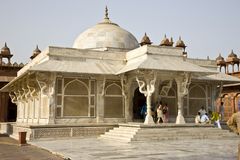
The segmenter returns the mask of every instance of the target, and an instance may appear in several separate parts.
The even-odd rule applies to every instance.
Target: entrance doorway
[[[139,120],[144,118],[141,116],[141,109],[144,104],[145,102],[146,104],[146,98],[143,94],[139,92],[139,88],[138,88],[134,91],[133,104],[133,120]]]
[[[0,122],[14,122],[16,121],[17,113],[17,108],[16,104],[12,103],[10,98],[7,92],[3,92],[1,93],[0,94]]]
[[[12,103],[10,98],[9,97],[8,106],[8,112],[7,121],[10,122],[15,122],[16,121],[17,113],[17,108],[16,104]]]

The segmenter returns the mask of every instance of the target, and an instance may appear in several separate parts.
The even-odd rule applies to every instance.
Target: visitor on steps
[[[233,113],[233,114],[229,119],[227,122],[228,127],[235,133],[239,135],[240,133],[240,111],[239,111],[235,113]]]
[[[200,112],[200,117],[201,117],[207,113],[204,107],[202,106],[200,110],[197,112]]]
[[[162,110],[163,108],[161,100],[157,109],[157,123],[163,123],[163,114]]]
[[[210,121],[207,113],[205,113],[205,114],[201,116],[201,120],[200,120],[202,124],[208,124]]]
[[[209,114],[211,118],[211,120],[214,124],[216,126],[220,129],[221,129],[220,120],[220,113],[219,112],[215,112],[209,111]]]
[[[147,114],[147,106],[145,102],[142,106],[141,111],[141,113],[140,113],[144,120],[145,120],[145,118]]]
[[[163,123],[168,123],[168,121],[169,111],[168,106],[166,102],[162,109],[163,115]]]
[[[200,112],[199,111],[195,118],[195,122],[196,124],[200,124],[201,122]]]
[[[221,104],[219,108],[219,113],[220,111],[221,116],[220,120],[223,121],[224,121],[224,103],[222,101]]]

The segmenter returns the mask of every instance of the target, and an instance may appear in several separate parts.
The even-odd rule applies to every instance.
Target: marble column
[[[96,113],[96,117],[97,123],[103,123],[104,121],[104,100],[105,84],[105,79],[100,79],[98,80],[97,81],[97,100]]]
[[[183,97],[188,94],[188,89],[190,82],[190,78],[191,78],[190,74],[186,73],[183,73],[185,74],[179,76],[176,78],[175,79],[177,86],[177,97],[178,103],[177,101],[178,107],[178,112],[176,120],[176,124],[185,124],[185,120],[183,114]]]
[[[131,85],[132,81],[132,79],[126,79],[126,77],[124,78],[125,77],[121,77],[122,92],[124,99],[125,115],[124,113],[125,117],[127,123],[128,122],[132,121],[132,107],[130,103],[131,103],[131,98],[129,97],[132,97],[130,90]]]
[[[55,96],[55,91],[56,77],[56,73],[52,73],[50,77],[49,78],[48,86],[49,92],[48,90],[49,94],[48,92],[49,106],[49,116],[48,120],[49,118],[48,124],[55,124],[55,113],[56,109]]]
[[[55,111],[56,107],[55,100],[55,89],[56,77],[56,73],[42,73],[38,72],[37,74],[36,72],[36,80],[39,86],[41,95],[40,98],[41,108],[44,112],[43,116],[40,111],[39,114],[41,114],[41,118],[47,118],[47,121],[43,123],[51,124],[55,124]],[[43,107],[48,107],[46,108]],[[43,105],[44,104],[46,105]]]
[[[145,118],[144,124],[154,124],[154,123],[151,112],[151,97],[155,90],[156,75],[155,74],[151,75],[153,74],[145,74],[144,79],[145,77],[145,81],[137,79],[139,78],[137,77],[136,76],[137,83],[138,81],[139,89],[140,93],[144,94],[146,98],[147,110],[147,114]],[[154,76],[153,77],[153,78],[150,77]]]

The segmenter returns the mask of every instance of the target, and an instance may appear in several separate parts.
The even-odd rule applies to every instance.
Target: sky
[[[75,0],[0,0],[0,49],[6,41],[13,55],[12,62],[22,63],[27,63],[37,44],[42,51],[49,46],[72,47],[75,39],[80,34],[88,28],[93,26],[103,20],[105,7],[107,4],[109,11],[109,16],[112,22],[116,23],[121,27],[132,33],[138,41],[141,41],[145,31],[155,46],[159,45],[165,34],[176,42],[180,35],[187,46],[188,57],[195,58],[206,59],[208,55],[210,59],[214,59],[221,53],[224,58],[228,56],[232,49],[239,58],[240,52],[240,0],[172,0],[168,1],[164,0]]]

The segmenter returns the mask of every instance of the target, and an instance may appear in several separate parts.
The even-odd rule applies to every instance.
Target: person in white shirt
[[[206,112],[205,114],[201,116],[201,121],[200,119],[201,123],[205,124],[210,122],[209,118]]]
[[[202,106],[200,110],[197,112],[200,112],[200,117],[201,117],[207,113],[204,107]]]
[[[201,123],[201,121],[200,112],[198,112],[197,116],[195,118],[195,123],[197,124]]]

